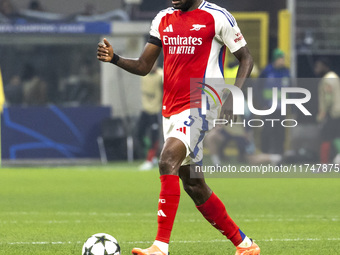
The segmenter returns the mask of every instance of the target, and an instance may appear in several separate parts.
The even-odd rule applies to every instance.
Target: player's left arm
[[[235,86],[242,88],[246,80],[249,76],[252,70],[253,66],[253,59],[250,53],[245,39],[235,19],[227,10],[222,10],[224,11],[219,12],[215,18],[217,35],[221,38],[221,40],[229,49],[239,61],[239,67],[235,83]],[[236,121],[236,117],[233,116],[233,100],[231,92],[223,105],[221,110],[220,117],[222,119],[232,120]]]
[[[236,58],[238,59],[239,63],[239,67],[235,83],[235,86],[242,88],[247,78],[249,77],[253,67],[253,59],[247,46],[245,46],[233,53]],[[228,120],[229,123],[231,120],[236,121],[237,117],[233,115],[233,98],[231,93],[230,93],[227,99],[222,106],[220,114],[220,119],[224,119]]]
[[[239,67],[236,79],[235,86],[242,88],[244,84],[245,80],[245,79],[249,77],[253,68],[253,59],[247,46],[245,46],[243,47],[234,53],[234,56],[238,59],[239,63]]]

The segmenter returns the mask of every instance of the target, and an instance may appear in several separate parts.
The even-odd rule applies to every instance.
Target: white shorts
[[[193,109],[189,109],[175,115],[173,115],[167,118],[163,116],[163,132],[165,141],[171,137],[176,138],[183,142],[186,147],[186,157],[181,165],[185,165],[196,164],[201,165],[203,158],[203,141],[205,136],[207,132],[213,128],[213,120],[217,118],[217,110],[209,110],[206,115],[201,115],[201,108],[195,108]]]

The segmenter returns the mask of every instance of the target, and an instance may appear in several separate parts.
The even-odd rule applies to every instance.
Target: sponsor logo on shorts
[[[183,133],[186,135],[186,127],[182,127],[175,130]]]

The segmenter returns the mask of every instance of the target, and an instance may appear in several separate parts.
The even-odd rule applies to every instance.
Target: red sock
[[[180,192],[179,177],[172,175],[164,175],[160,177],[161,181],[161,190],[159,199],[158,212],[158,230],[156,240],[162,242],[169,243],[170,237],[178,206],[180,199]]]
[[[197,206],[197,208],[208,221],[218,230],[229,239],[230,239],[233,244],[237,246],[242,242],[245,236],[228,214],[223,203],[213,192],[211,196],[203,205]]]
[[[152,148],[150,149],[149,149],[146,160],[151,162],[155,156],[156,154],[156,150]]]
[[[158,150],[159,143],[157,140],[149,150],[147,156],[147,161],[152,161],[154,157],[155,157]]]
[[[331,143],[329,142],[324,142],[321,144],[320,153],[320,157],[321,163],[326,164],[330,163],[329,162],[331,146]]]

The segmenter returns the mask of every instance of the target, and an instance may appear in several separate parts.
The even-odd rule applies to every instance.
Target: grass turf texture
[[[137,172],[137,165],[113,164],[107,166],[43,168],[0,168],[0,254],[10,255],[15,254],[35,255],[80,254],[83,242],[91,235],[100,232],[108,233],[117,238],[122,248],[122,254],[129,254],[133,247],[148,247],[152,242],[156,233],[157,203],[160,186],[157,171]],[[229,213],[245,233],[256,240],[261,247],[261,254],[300,254],[340,254],[340,179],[317,179],[207,179],[208,184],[226,204]],[[170,248],[171,254],[202,254],[207,255],[234,254],[236,248],[203,219],[188,196],[183,192],[172,236],[172,242]]]

